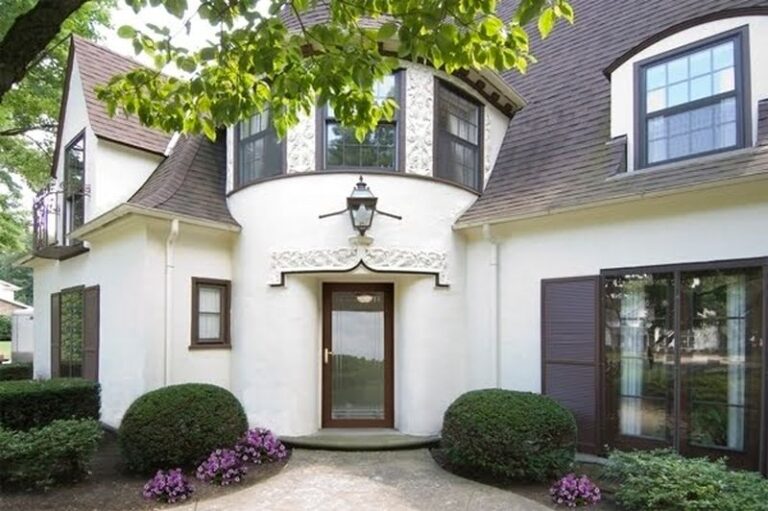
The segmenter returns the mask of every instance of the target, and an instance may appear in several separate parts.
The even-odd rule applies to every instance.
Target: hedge
[[[550,398],[537,394],[497,389],[485,389],[466,393],[454,401],[445,413],[442,434],[442,443],[448,461],[456,468],[472,471],[478,475],[537,481],[545,481],[551,478],[558,477],[571,468],[575,458],[576,442],[576,424],[572,413]]]
[[[627,511],[700,511],[704,510],[721,511],[755,511],[768,509],[768,482],[759,473],[728,470],[724,458],[713,462],[705,458],[686,458],[666,450],[646,452],[612,452],[601,476],[616,482],[615,500]]]
[[[46,488],[56,483],[74,481],[87,474],[88,466],[97,448],[103,433],[99,423],[94,420],[57,420],[44,427],[23,431],[16,431],[0,428],[0,488],[28,489],[39,488]]]
[[[0,382],[0,427],[15,430],[25,430],[46,425],[58,419],[91,419],[98,420],[100,415],[100,387],[98,383],[81,379],[54,379],[50,380],[18,381]]]
[[[12,363],[8,364],[0,364],[0,381],[27,380],[31,380],[33,375],[33,368],[31,363]]]
[[[215,449],[234,445],[247,430],[248,422],[241,403],[228,390],[209,384],[181,384],[161,388],[139,397],[129,408],[122,420],[118,433],[119,444],[127,469],[140,473],[151,473],[161,469],[167,469],[179,467],[190,468],[201,462]]]

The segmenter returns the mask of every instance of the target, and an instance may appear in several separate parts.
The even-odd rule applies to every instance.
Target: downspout
[[[482,229],[483,239],[490,244],[489,263],[490,270],[489,303],[489,326],[490,336],[494,351],[494,357],[495,365],[494,369],[495,377],[495,384],[496,388],[501,388],[502,361],[501,356],[500,317],[500,291],[499,250],[498,240],[493,236],[492,229],[490,224],[483,224]]]
[[[171,221],[169,233],[166,240],[165,255],[165,286],[164,345],[164,363],[163,386],[167,386],[171,380],[171,348],[173,329],[172,325],[173,285],[173,274],[175,258],[175,244],[179,234],[179,220],[175,218]]]

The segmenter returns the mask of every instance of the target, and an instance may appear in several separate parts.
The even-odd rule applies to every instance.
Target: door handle
[[[328,349],[329,348],[324,348],[323,353],[323,355],[324,363],[327,364],[329,363],[329,357],[333,355],[333,352]]]

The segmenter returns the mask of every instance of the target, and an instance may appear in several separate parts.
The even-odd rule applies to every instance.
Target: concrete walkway
[[[513,493],[457,477],[443,470],[435,463],[427,450],[356,452],[317,451],[296,449],[286,467],[276,476],[237,492],[218,498],[194,503],[176,508],[180,511],[249,511],[253,510],[280,511],[326,510],[345,511],[433,510],[438,511],[470,510],[487,511],[543,511],[549,508]]]

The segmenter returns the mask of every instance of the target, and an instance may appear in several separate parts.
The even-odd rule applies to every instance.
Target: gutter
[[[495,366],[494,368],[495,378],[495,388],[501,388],[501,369],[502,365],[501,356],[500,317],[500,277],[499,254],[499,246],[498,241],[493,235],[491,225],[486,223],[482,227],[483,239],[490,244],[489,261],[489,268],[491,275],[490,281],[489,302],[489,327],[491,340],[493,345]]]
[[[164,298],[165,302],[164,327],[164,361],[163,386],[167,386],[171,380],[171,360],[170,356],[173,331],[172,319],[173,305],[173,274],[175,259],[175,244],[178,238],[180,226],[178,218],[171,219],[169,233],[166,240],[165,255],[165,283]]]

